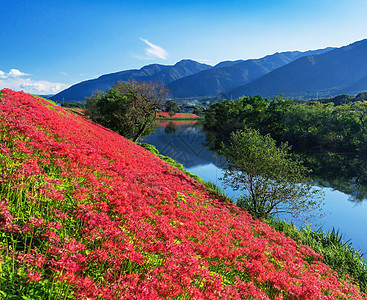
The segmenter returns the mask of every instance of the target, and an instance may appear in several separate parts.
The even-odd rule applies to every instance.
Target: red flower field
[[[270,228],[267,224],[253,219],[249,214],[229,203],[224,203],[212,198],[206,188],[177,169],[167,164],[151,153],[113,132],[40,98],[20,92],[4,89],[0,95],[0,284],[0,298],[18,299],[363,299],[367,298],[351,282],[340,279],[330,268],[321,262],[321,257],[308,247],[301,245]]]

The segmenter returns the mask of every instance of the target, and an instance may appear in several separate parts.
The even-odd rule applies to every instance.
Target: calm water
[[[229,197],[235,198],[239,196],[239,192],[224,188],[220,179],[222,175],[220,160],[215,153],[211,151],[205,146],[206,138],[200,127],[192,121],[162,122],[154,134],[143,138],[144,141],[155,146],[161,154],[166,155],[171,157],[180,163],[190,172],[199,176],[204,180],[209,180],[222,188]],[[323,208],[326,216],[321,219],[317,220],[315,224],[311,224],[314,229],[318,229],[321,225],[325,231],[330,231],[333,227],[342,233],[345,241],[350,239],[354,248],[361,250],[365,257],[367,256],[367,199],[356,201],[355,194],[359,193],[353,190],[354,183],[349,182],[341,184],[339,182],[332,187],[323,187],[322,189],[325,195],[325,204]],[[338,190],[349,190],[349,195]],[[363,188],[367,188],[367,184]]]

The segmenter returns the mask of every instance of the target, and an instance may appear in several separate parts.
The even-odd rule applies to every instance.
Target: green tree
[[[195,114],[199,116],[201,116],[203,114],[204,108],[202,105],[195,105],[194,107],[193,114]]]
[[[168,93],[164,86],[158,84],[145,82],[138,82],[132,80],[128,82],[117,81],[112,88],[105,92],[98,91],[87,100],[86,109],[86,115],[96,122],[106,127],[111,129],[135,142],[143,135],[147,135],[153,132],[157,126],[156,117],[157,110],[162,108],[162,103]]]
[[[165,103],[165,112],[168,112],[171,116],[178,112],[180,109],[179,105],[171,100],[167,100]]]
[[[366,101],[367,99],[367,92],[361,92],[363,93],[359,93],[355,98],[359,101]]]
[[[268,217],[276,214],[283,213],[291,214],[294,217],[301,219],[311,215],[312,210],[321,208],[322,200],[318,190],[311,185],[307,178],[309,170],[298,161],[291,159],[289,152],[290,148],[285,142],[278,147],[275,141],[269,135],[263,136],[256,130],[248,128],[244,130],[232,133],[229,142],[228,146],[223,147],[220,152],[226,159],[224,166],[224,176],[222,180],[233,189],[244,192],[238,201],[238,205],[245,208],[257,217]],[[302,213],[307,213],[303,217]]]

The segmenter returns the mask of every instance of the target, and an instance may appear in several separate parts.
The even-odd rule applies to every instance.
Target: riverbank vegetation
[[[256,130],[248,128],[242,131],[232,132],[228,143],[221,148],[219,152],[225,159],[224,166],[224,174],[222,179],[225,185],[231,187],[232,189],[241,191],[240,199],[237,200],[237,205],[244,208],[257,218],[268,218],[275,215],[284,214],[289,214],[295,219],[307,220],[312,213],[321,215],[322,199],[319,190],[312,185],[308,176],[309,170],[299,161],[291,158],[288,145],[284,142],[278,147],[275,141],[269,135],[263,136]]]
[[[312,155],[292,154],[296,158],[302,158],[305,164],[314,170],[315,175],[314,180],[323,172],[328,174],[325,184],[329,186],[330,182],[347,192],[351,185],[358,190],[352,194],[356,201],[361,201],[366,194],[363,185],[364,175],[363,166],[356,157],[346,161],[345,157],[331,151],[344,152],[361,155],[365,154],[366,132],[366,113],[367,103],[363,101],[366,92],[355,97],[336,96],[331,103],[325,99],[320,102],[316,101],[304,102],[288,100],[281,97],[270,99],[264,99],[260,96],[252,97],[242,97],[234,101],[221,101],[212,105],[207,112],[204,122],[208,139],[215,150],[223,154],[237,170],[244,169],[244,163],[251,165],[245,170],[251,174],[256,171],[256,164],[271,166],[266,154],[269,147],[263,143],[263,147],[256,148],[256,140],[251,139],[251,144],[233,142],[233,137],[253,137],[253,133],[263,133],[258,138],[266,139],[275,138],[281,148],[284,142],[292,144],[293,148],[297,150],[308,151]],[[365,291],[367,287],[367,265],[360,251],[356,251],[350,243],[344,241],[341,235],[335,230],[329,233],[325,233],[320,229],[314,232],[308,226],[298,229],[292,224],[281,221],[277,221],[272,217],[265,214],[261,215],[255,211],[254,216],[267,219],[273,227],[300,242],[310,246],[317,252],[323,254],[324,262],[328,264],[341,274],[345,274],[356,279]],[[226,182],[233,187],[246,186],[243,181],[251,190],[255,185],[249,182],[249,175],[241,174],[239,183],[231,179]],[[253,205],[251,193],[249,193],[237,201],[238,205],[247,208],[251,213]],[[258,170],[257,174],[261,174],[261,179],[266,180],[263,170]],[[333,163],[331,167],[323,167],[330,159]],[[340,180],[341,173],[348,178],[344,180]],[[277,174],[269,174],[275,179]],[[278,166],[277,171],[283,169]]]
[[[321,227],[317,230],[312,230],[308,224],[299,228],[298,228],[292,223],[272,218],[268,218],[270,226],[301,244],[309,246],[317,253],[322,254],[322,261],[329,266],[342,277],[349,276],[355,280],[360,287],[362,291],[367,292],[367,263],[361,252],[353,248],[351,241],[345,239],[345,238],[339,231],[333,228],[331,232],[324,232]]]
[[[201,183],[189,177],[183,172],[169,165],[150,152],[127,140],[116,133],[37,97],[5,89],[0,100],[0,176],[0,228],[1,234],[0,289],[2,298],[9,299],[247,299],[362,299],[366,297],[349,277],[342,278],[322,262],[322,255],[274,230],[266,223],[253,218],[246,212],[229,203],[216,200]]]
[[[205,115],[204,126],[209,132],[209,141],[211,132],[215,132],[212,143],[219,147],[220,142],[227,140],[231,133],[246,127],[257,129],[262,135],[270,134],[272,138],[280,142],[287,142],[295,149],[307,149],[307,151],[321,151],[346,152],[363,154],[367,153],[367,101],[354,101],[336,106],[333,102],[323,103],[316,101],[298,102],[278,96],[277,98],[267,99],[260,96],[240,97],[233,101],[229,100],[221,101],[210,106]],[[362,93],[354,99],[364,99]]]

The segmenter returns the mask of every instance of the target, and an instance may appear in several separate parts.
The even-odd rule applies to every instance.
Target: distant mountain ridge
[[[367,90],[367,39],[339,48],[327,48],[303,52],[297,51],[290,51],[272,54],[259,59],[254,59],[230,61],[223,61],[214,66],[200,63],[190,60],[183,60],[172,66],[154,64],[146,66],[138,70],[129,70],[103,75],[95,79],[80,82],[50,98],[55,101],[70,100],[82,101],[98,90],[107,91],[116,81],[134,79],[138,81],[150,81],[159,82],[168,86],[172,99],[179,98],[202,97],[236,98],[245,95],[261,95],[265,97],[272,97],[282,93],[287,97],[303,98],[335,96],[339,93],[350,93],[355,94]]]
[[[258,59],[241,60],[233,62],[227,61],[218,64],[214,67],[177,80],[171,83],[167,86],[174,98],[202,96],[214,96],[220,93],[225,93],[239,86],[252,81],[266,74],[299,58],[307,55],[324,53],[334,48],[326,48],[318,50],[304,52],[294,51],[284,52],[266,56],[262,58]]]
[[[150,81],[159,82],[165,85],[180,78],[194,74],[212,67],[208,65],[199,63],[191,60],[181,60],[181,61],[172,66],[153,64],[145,66],[140,69],[129,70],[103,75],[95,79],[84,81],[70,87],[51,97],[52,100],[57,101],[70,101],[68,100],[83,101],[87,97],[91,96],[95,91],[100,90],[105,91],[111,88],[116,81],[126,81],[130,79],[135,79],[138,81]]]
[[[317,55],[311,55],[300,58],[242,86],[238,87],[231,91],[234,97],[245,95],[256,95],[260,94],[265,97],[272,97],[283,92],[286,97],[298,97],[307,95],[311,97],[317,94],[330,95],[335,95],[347,89],[354,90],[353,92],[361,92],[357,89],[367,88],[366,84],[367,68],[367,39]],[[358,86],[352,87],[361,80]]]
[[[363,91],[367,91],[367,74],[366,76],[362,78],[346,88],[340,91],[341,94],[345,93],[352,94],[356,94]]]

